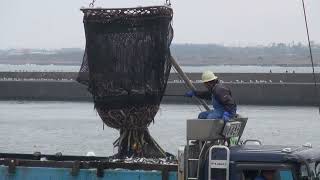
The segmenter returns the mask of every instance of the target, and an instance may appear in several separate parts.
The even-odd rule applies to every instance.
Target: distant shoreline
[[[172,55],[180,65],[187,66],[233,65],[271,66],[292,67],[306,67],[311,65],[308,46],[306,46],[301,43],[292,43],[288,44],[280,43],[274,43],[270,46],[233,47],[215,44],[172,44],[170,49]],[[82,62],[84,50],[79,48],[64,48],[55,50],[35,49],[29,49],[18,49],[0,50],[0,64],[33,64],[46,65],[50,64],[61,65],[80,65]],[[314,63],[316,66],[320,66],[320,44],[312,44],[312,50],[314,59]]]

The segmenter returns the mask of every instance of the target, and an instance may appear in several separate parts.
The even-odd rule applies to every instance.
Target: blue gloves
[[[233,117],[232,114],[228,113],[230,112],[225,111],[222,118],[224,121],[228,121]]]
[[[195,92],[191,90],[185,93],[186,98],[187,97],[191,97],[195,96]]]

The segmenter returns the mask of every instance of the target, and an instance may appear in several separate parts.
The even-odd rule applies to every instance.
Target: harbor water
[[[93,103],[87,102],[43,102],[21,101],[0,101],[0,153],[32,153],[38,151],[44,154],[53,154],[57,152],[61,152],[65,155],[85,155],[88,151],[92,151],[99,156],[106,156],[111,155],[116,151],[112,145],[118,136],[118,132],[106,126],[103,131],[103,125],[101,120],[93,107]],[[315,146],[320,146],[320,115],[317,107],[270,106],[239,106],[239,113],[250,118],[242,139],[259,139],[265,144],[301,145],[307,142],[311,143]],[[193,105],[184,105],[162,104],[153,124],[150,125],[150,131],[152,135],[163,148],[167,151],[176,154],[179,146],[185,144],[186,119],[195,118],[200,111],[200,107]]]

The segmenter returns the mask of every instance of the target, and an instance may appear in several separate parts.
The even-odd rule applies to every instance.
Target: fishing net
[[[86,46],[82,65],[77,80],[81,83],[87,85],[88,91],[92,94],[95,108],[104,123],[108,126],[119,130],[120,136],[115,144],[118,145],[118,153],[116,156],[120,158],[136,156],[137,157],[149,157],[156,158],[165,157],[165,153],[150,135],[148,127],[153,120],[157,112],[166,87],[171,67],[170,59],[170,46],[173,36],[173,31],[171,25],[173,13],[171,8],[164,6],[158,6],[154,7],[146,7],[119,9],[82,9],[84,16],[84,23],[86,39]]]

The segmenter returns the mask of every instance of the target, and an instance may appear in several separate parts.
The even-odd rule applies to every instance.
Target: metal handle
[[[210,179],[212,179],[211,175],[212,176],[211,172],[212,166],[211,168],[212,163],[215,164],[214,162],[215,160],[212,160],[212,151],[215,149],[221,149],[226,151],[226,159],[224,160],[217,160],[215,161],[219,161],[218,163],[222,164],[223,165],[217,165],[222,167],[219,167],[219,169],[225,169],[226,171],[226,180],[229,180],[229,171],[230,155],[230,151],[228,147],[221,145],[213,145],[209,150],[208,173],[208,179],[212,180]]]
[[[184,81],[185,83],[191,90],[196,91],[196,88],[195,87],[191,82],[187,76],[182,70],[174,58],[171,55],[171,60],[172,64],[177,71],[178,73]],[[211,110],[210,109],[204,100],[200,99],[196,97],[196,98],[201,105],[207,110]]]

